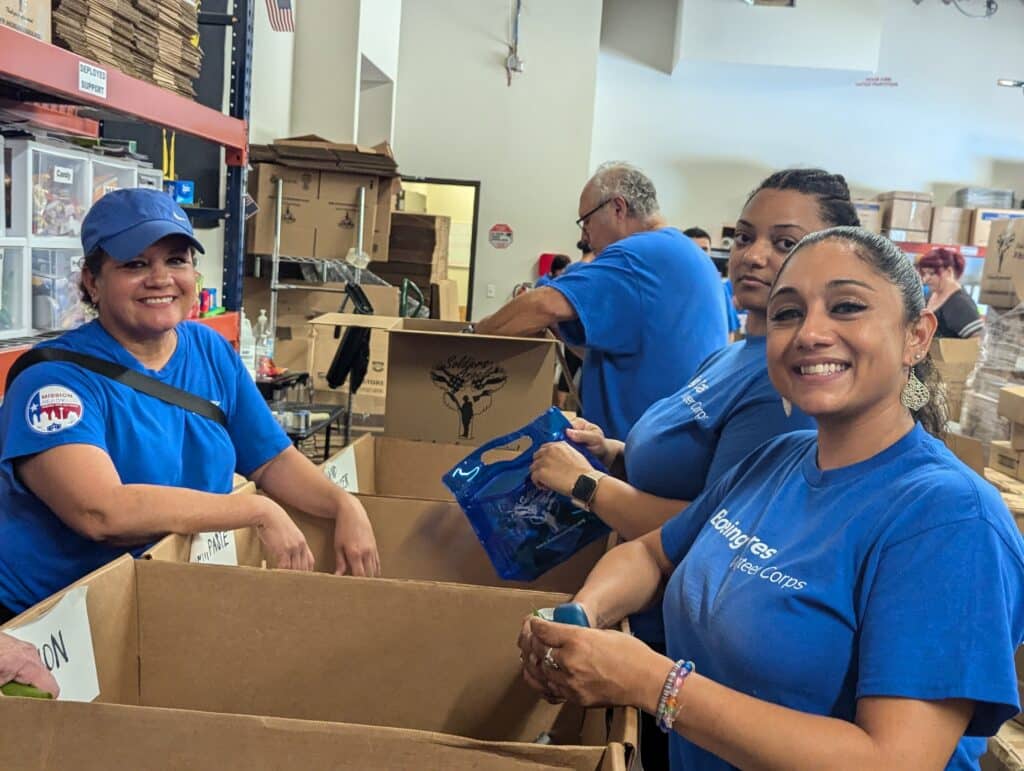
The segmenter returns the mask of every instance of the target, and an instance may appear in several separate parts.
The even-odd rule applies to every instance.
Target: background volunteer
[[[917,266],[923,282],[930,290],[927,307],[935,313],[938,321],[937,336],[945,338],[968,338],[978,336],[984,327],[975,302],[959,283],[965,267],[965,260],[958,251],[938,246],[921,257]]]
[[[233,471],[248,476],[271,496],[314,515],[335,518],[339,569],[360,575],[380,573],[376,545],[365,511],[355,498],[336,487],[290,444],[234,350],[218,333],[202,325],[183,321],[196,300],[195,249],[202,250],[182,209],[162,191],[133,189],[111,192],[93,205],[83,223],[83,299],[96,308],[99,318],[37,347],[67,349],[107,359],[213,402],[227,415],[227,427],[67,362],[43,362],[27,368],[13,381],[0,412],[0,617],[18,613],[127,551],[138,556],[161,535],[256,526],[275,566],[311,570],[314,562],[304,538],[282,507],[265,496],[231,495]]]
[[[505,335],[531,335],[555,325],[566,344],[586,349],[582,378],[583,414],[612,438],[624,439],[635,421],[655,401],[675,391],[689,381],[700,362],[726,343],[726,324],[717,272],[699,248],[675,228],[667,227],[659,211],[654,185],[646,175],[631,165],[619,162],[602,165],[581,192],[578,225],[597,256],[592,263],[575,266],[548,286],[523,295],[475,325],[479,333]]]
[[[997,491],[960,462],[937,437],[946,422],[936,375],[927,353],[936,325],[911,261],[890,241],[857,228],[836,228],[805,237],[780,271],[769,301],[767,351],[771,379],[782,394],[818,421],[819,433],[795,432],[773,440],[735,467],[664,528],[613,550],[600,561],[576,597],[596,626],[605,626],[654,600],[665,577],[664,609],[670,660],[621,633],[527,620],[520,638],[528,681],[549,696],[591,704],[637,704],[648,712],[675,701],[661,719],[671,731],[671,768],[698,771],[743,767],[792,768],[976,768],[986,740],[1019,709],[1013,653],[1024,637],[1024,542]],[[674,660],[693,660],[695,673],[668,682]]]

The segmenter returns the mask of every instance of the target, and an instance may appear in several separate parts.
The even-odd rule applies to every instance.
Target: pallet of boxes
[[[372,519],[386,579],[334,576],[333,522],[293,511],[318,561],[312,575],[266,569],[260,538],[251,529],[164,539],[141,561],[123,557],[16,618],[9,625],[43,646],[59,642],[61,667],[53,671],[82,702],[0,699],[0,742],[18,747],[22,769],[43,769],[54,756],[67,767],[88,770],[115,767],[185,768],[206,766],[213,756],[221,768],[498,769],[562,768],[583,771],[627,771],[633,762],[638,717],[634,709],[588,709],[546,703],[523,682],[515,640],[523,618],[535,609],[565,602],[607,547],[597,540],[530,585],[499,579],[470,524],[439,478],[477,445],[517,429],[549,407],[556,343],[553,338],[493,338],[467,334],[454,322],[392,318],[383,331],[389,336],[386,434],[363,437],[322,466],[325,476],[359,496]],[[376,317],[329,314],[313,324],[334,345],[333,329],[369,323]],[[497,451],[496,460],[513,458],[520,447]]]
[[[1010,423],[1000,413],[1000,393],[1005,387],[1024,386],[1024,310],[1019,303],[1019,292],[1024,289],[1024,219],[997,219],[989,225],[989,241],[986,250],[982,275],[980,301],[988,307],[985,323],[985,330],[977,365],[964,394],[961,425],[963,432],[987,444],[1010,440]]]

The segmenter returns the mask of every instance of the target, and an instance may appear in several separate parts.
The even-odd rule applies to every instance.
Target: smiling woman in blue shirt
[[[911,262],[891,241],[856,228],[834,228],[804,238],[779,272],[768,303],[767,355],[770,377],[781,395],[818,421],[818,433],[794,432],[767,443],[729,471],[665,527],[613,550],[597,564],[577,598],[593,627],[607,627],[663,595],[668,657],[621,633],[526,620],[520,638],[527,681],[550,698],[589,704],[632,704],[656,715],[670,736],[672,770],[702,771],[733,768],[838,769],[976,769],[987,738],[1019,709],[1012,653],[1024,638],[1024,542],[997,492],[950,453],[939,439],[945,416],[928,350],[937,326]]]

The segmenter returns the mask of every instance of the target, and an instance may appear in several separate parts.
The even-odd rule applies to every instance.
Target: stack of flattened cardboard
[[[373,260],[387,260],[392,209],[400,186],[395,160],[386,142],[373,148],[333,142],[311,135],[275,140],[274,144],[250,147],[250,155],[256,165],[249,177],[249,192],[260,208],[247,223],[246,250],[252,254],[271,254],[276,226],[276,190],[279,179],[282,184],[281,254],[285,257],[343,260],[356,243],[356,233],[362,213],[363,232],[362,251]],[[360,190],[364,193],[362,210],[360,204]]]
[[[167,0],[163,3],[152,0],[56,0],[53,8],[54,42],[74,52],[104,65],[113,66],[129,75],[151,82],[190,98],[196,96],[191,82],[199,75],[202,53],[191,41],[198,32],[198,18],[196,4],[188,0]]]
[[[415,283],[425,297],[429,297],[431,284],[447,279],[447,266],[449,246],[450,217],[426,214],[393,212],[387,260],[370,262],[369,270],[393,285],[399,285],[405,277]]]

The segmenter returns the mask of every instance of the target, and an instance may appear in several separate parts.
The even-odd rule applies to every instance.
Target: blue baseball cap
[[[164,191],[152,189],[120,189],[106,194],[91,207],[82,223],[81,237],[84,252],[87,256],[100,248],[118,262],[126,262],[136,258],[150,246],[164,237],[175,235],[184,236],[201,253],[205,253],[202,245],[195,237],[191,223],[182,208]]]

